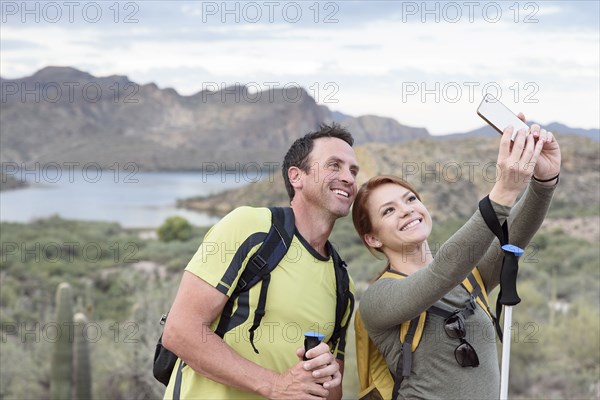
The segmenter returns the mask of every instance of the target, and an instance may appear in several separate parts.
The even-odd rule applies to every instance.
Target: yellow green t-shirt
[[[296,231],[289,249],[284,258],[272,272],[265,307],[265,314],[254,336],[254,343],[260,354],[255,354],[249,339],[249,329],[252,325],[260,291],[261,283],[255,284],[246,295],[240,295],[234,305],[232,319],[235,327],[224,335],[223,340],[243,357],[263,367],[282,373],[297,363],[296,348],[303,346],[304,332],[316,331],[325,335],[324,341],[328,341],[333,332],[336,306],[336,280],[332,257],[325,258],[315,251]],[[267,208],[240,207],[231,212],[209,230],[198,250],[189,263],[186,269],[228,296],[232,294],[250,256],[256,252],[271,226],[271,211]],[[240,391],[210,380],[185,365],[182,370],[181,384],[179,391],[181,399],[256,399],[261,397],[254,394]],[[181,360],[178,360],[165,393],[165,399],[173,398],[176,376]],[[339,346],[334,351],[336,358],[343,360],[346,332],[343,333]],[[219,323],[217,318],[210,327],[214,331]],[[355,291],[350,280],[350,290]]]

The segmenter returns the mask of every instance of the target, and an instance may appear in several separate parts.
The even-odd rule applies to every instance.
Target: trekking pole
[[[505,221],[501,226],[498,220],[488,195],[479,202],[479,210],[486,224],[498,239],[504,254],[500,276],[500,289],[496,305],[496,312],[495,325],[499,336],[502,336],[503,349],[502,354],[500,396],[501,400],[508,399],[508,386],[510,359],[511,329],[512,323],[512,307],[521,301],[517,293],[516,284],[518,269],[518,258],[523,254],[524,250],[516,246],[509,243],[508,223]],[[499,325],[502,310],[502,306],[506,306],[506,312],[504,320],[504,331],[502,335]]]
[[[525,251],[518,247],[510,244],[505,244],[502,248],[505,254],[500,277],[500,293],[498,298],[497,311],[497,317],[499,320],[502,306],[504,304],[505,312],[503,328],[501,371],[500,400],[508,400],[508,390],[510,359],[512,316],[513,306],[519,303],[520,299],[517,293],[516,286],[518,267],[518,258]]]
[[[505,309],[504,323],[503,340],[502,352],[501,371],[500,400],[504,400],[508,399],[508,381],[509,375],[510,353],[511,336],[512,316],[512,310],[513,306],[506,306]]]

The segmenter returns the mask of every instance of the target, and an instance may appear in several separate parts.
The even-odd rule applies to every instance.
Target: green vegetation
[[[127,231],[116,224],[72,221],[55,217],[26,224],[1,223],[2,241],[0,257],[0,322],[2,338],[0,378],[0,398],[50,398],[51,375],[57,370],[50,367],[58,335],[68,337],[69,327],[63,325],[56,316],[57,304],[54,294],[57,286],[66,281],[71,287],[74,310],[85,312],[90,321],[86,326],[93,380],[92,385],[92,398],[162,398],[163,388],[152,376],[150,370],[155,344],[161,329],[157,322],[161,314],[168,311],[183,270],[200,243],[207,229],[193,227],[192,238],[186,242],[177,241],[166,243],[155,240],[139,238],[143,232]],[[135,304],[147,311],[141,313],[131,314]]]
[[[150,375],[155,343],[162,329],[157,320],[170,307],[184,267],[198,248],[207,228],[192,228],[190,240],[166,242],[145,238],[144,232],[123,229],[118,224],[69,221],[55,217],[26,224],[2,223],[2,251],[0,259],[0,317],[2,340],[0,378],[0,398],[50,398],[53,378],[58,369],[50,366],[56,344],[52,328],[62,320],[56,313],[62,307],[54,298],[56,287],[63,282],[68,282],[72,290],[73,310],[85,312],[89,322],[85,325],[92,380],[91,398],[161,398],[165,388]],[[600,351],[600,313],[597,300],[600,293],[599,255],[596,241],[578,238],[563,224],[563,229],[543,228],[531,243],[522,259],[519,277],[519,293],[523,300],[514,310],[514,330],[511,369],[511,398],[597,398]],[[344,257],[354,280],[358,299],[368,284],[385,265],[366,250],[354,231],[350,217],[337,222],[331,241]],[[354,340],[351,331],[346,354],[345,398],[355,398],[358,388],[354,356]],[[431,239],[432,248],[439,247],[466,219],[452,216],[436,223]]]
[[[166,219],[164,223],[158,228],[157,233],[160,240],[164,242],[179,241],[186,241],[190,239],[192,234],[192,227],[190,223],[184,218],[179,216],[173,216]]]

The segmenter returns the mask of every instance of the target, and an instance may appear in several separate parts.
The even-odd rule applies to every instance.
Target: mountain
[[[3,163],[11,162],[21,165],[60,163],[82,167],[89,163],[125,168],[130,162],[143,170],[196,170],[234,167],[247,163],[266,169],[280,163],[286,150],[295,139],[325,123],[337,122],[348,128],[353,135],[357,145],[369,143],[397,144],[416,139],[440,139],[498,135],[488,126],[467,133],[433,138],[426,129],[406,126],[391,118],[370,115],[353,117],[319,104],[303,89],[293,87],[253,93],[248,87],[237,85],[217,91],[201,91],[185,97],[170,88],[161,89],[154,83],[140,84],[120,75],[98,77],[71,67],[45,67],[31,76],[18,79],[0,79],[2,100],[0,118],[0,158]],[[586,130],[574,129],[554,122],[547,127],[558,133],[570,133],[591,137],[598,142],[598,129]]]
[[[426,129],[405,126],[392,119],[374,116],[352,117],[332,111],[316,102],[304,89],[291,88],[252,93],[244,86],[234,86],[218,91],[202,91],[184,97],[171,88],[161,89],[152,83],[141,85],[124,76],[97,77],[71,67],[47,67],[28,77],[17,79],[0,79],[2,90],[0,157],[3,162],[28,163],[78,163],[82,166],[92,162],[109,166],[134,162],[141,169],[178,170],[196,170],[252,162],[260,164],[268,162],[279,163],[288,147],[295,139],[327,122],[340,121],[351,129],[357,144],[369,142],[397,143],[415,138],[430,137]]]

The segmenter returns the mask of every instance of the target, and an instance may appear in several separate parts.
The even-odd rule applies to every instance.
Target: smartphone
[[[501,134],[502,134],[504,129],[510,125],[512,125],[514,129],[511,140],[514,140],[518,131],[525,128],[529,133],[529,127],[522,121],[511,111],[491,94],[486,94],[477,109],[477,114]]]

